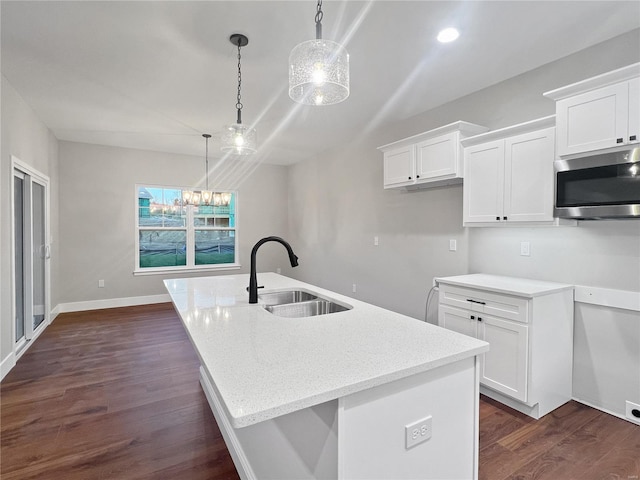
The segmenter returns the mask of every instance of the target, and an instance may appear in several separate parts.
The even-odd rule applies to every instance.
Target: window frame
[[[189,273],[211,271],[237,270],[241,268],[240,258],[239,217],[239,194],[237,190],[230,190],[220,189],[215,191],[232,193],[235,199],[234,204],[235,227],[196,226],[194,220],[194,205],[188,205],[186,209],[185,227],[140,226],[140,210],[138,194],[140,188],[151,188],[175,190],[201,190],[201,188],[167,185],[161,185],[141,183],[135,183],[134,188],[134,202],[135,207],[134,226],[135,235],[134,252],[134,275],[151,275],[173,273]],[[153,267],[140,267],[140,233],[146,231],[185,231],[186,265]],[[195,265],[195,237],[196,231],[234,231],[234,263]]]

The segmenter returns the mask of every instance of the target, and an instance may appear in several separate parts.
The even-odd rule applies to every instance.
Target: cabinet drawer
[[[443,284],[441,284],[439,294],[439,302],[443,304],[505,318],[524,323],[528,323],[528,309],[529,301],[525,298],[493,293],[483,290],[472,289]]]

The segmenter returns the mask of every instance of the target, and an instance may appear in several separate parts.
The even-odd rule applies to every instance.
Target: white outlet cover
[[[457,249],[457,241],[454,239],[450,239],[449,242],[449,251],[456,251]]]
[[[521,242],[520,247],[520,255],[523,256],[530,256],[530,242]]]
[[[625,415],[627,419],[635,423],[640,424],[640,418],[636,417],[632,414],[632,410],[636,410],[640,411],[640,404],[636,404],[632,402],[628,401],[626,401],[626,415]]]
[[[428,416],[411,424],[405,426],[405,448],[409,449],[430,439],[432,435],[432,416]]]

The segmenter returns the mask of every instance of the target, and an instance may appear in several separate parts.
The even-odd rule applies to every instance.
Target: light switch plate
[[[530,256],[530,242],[523,241],[520,245],[520,255],[523,256]]]
[[[449,242],[449,251],[456,251],[457,249],[457,241],[454,239],[450,239]]]
[[[411,424],[405,426],[405,448],[409,449],[431,438],[432,434],[432,416],[428,416]]]

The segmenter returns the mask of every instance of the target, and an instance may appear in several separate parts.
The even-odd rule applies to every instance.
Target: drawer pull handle
[[[482,305],[486,305],[486,302],[474,300],[472,299],[466,299],[466,301],[473,303],[481,304]]]
[[[477,320],[480,322],[482,321],[482,318],[480,317],[479,316]]]

